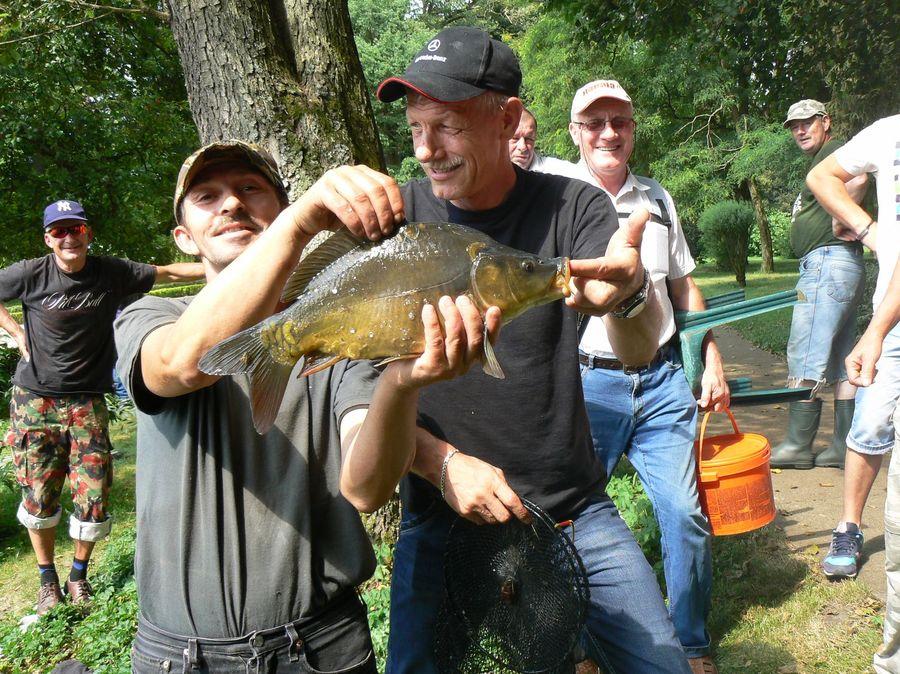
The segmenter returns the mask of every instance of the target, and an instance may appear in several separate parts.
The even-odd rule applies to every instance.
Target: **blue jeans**
[[[796,288],[802,294],[799,302],[794,306],[787,352],[789,378],[792,382],[806,380],[831,383],[847,379],[844,360],[852,349],[856,339],[856,322],[857,308],[863,299],[865,276],[862,252],[844,245],[822,246],[809,252],[800,261],[800,274]]]
[[[885,338],[874,382],[868,387],[857,388],[855,409],[850,431],[847,438],[847,447],[861,454],[886,454],[894,445],[894,424],[895,408],[900,398],[900,326],[893,329]]]
[[[590,589],[590,600],[584,642],[588,654],[609,673],[636,674],[690,674],[690,668],[676,637],[652,570],[612,502],[601,494],[573,517],[574,528],[566,528],[567,536],[574,530],[574,543],[586,567]],[[436,500],[426,511],[419,514],[403,513],[401,531],[394,553],[391,593],[391,621],[386,674],[435,674],[437,670],[433,656],[435,623],[444,595],[443,555],[448,532],[457,515],[444,503]]]
[[[682,370],[676,349],[664,346],[663,359],[647,368],[631,373],[582,366],[582,380],[595,450],[608,475],[612,474],[622,455],[626,453],[637,472],[651,503],[661,531],[661,544],[670,612],[678,637],[688,657],[696,657],[709,653],[710,641],[705,625],[710,608],[712,580],[711,546],[708,522],[700,508],[696,478],[696,463],[693,447],[696,423],[696,403]]]

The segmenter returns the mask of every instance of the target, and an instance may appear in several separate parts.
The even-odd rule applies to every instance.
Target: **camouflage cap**
[[[805,99],[797,102],[790,106],[787,117],[783,123],[783,127],[788,127],[790,122],[796,120],[807,119],[819,115],[824,116],[828,114],[823,103],[813,99]]]
[[[286,202],[288,198],[286,189],[275,160],[270,153],[254,144],[238,140],[226,140],[211,143],[197,150],[186,159],[182,165],[177,179],[174,198],[174,210],[176,222],[180,222],[180,206],[194,178],[205,168],[214,164],[228,161],[243,163],[258,171],[272,183],[282,200]]]

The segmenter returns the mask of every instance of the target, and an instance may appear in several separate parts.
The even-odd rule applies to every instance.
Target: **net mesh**
[[[444,673],[478,674],[485,672],[555,673],[572,670],[572,651],[583,629],[589,594],[584,567],[572,543],[536,505],[525,503],[533,516],[533,524],[525,525],[517,520],[492,526],[479,526],[461,518],[455,522],[449,534],[445,557],[446,598],[438,622],[435,645],[440,671]]]

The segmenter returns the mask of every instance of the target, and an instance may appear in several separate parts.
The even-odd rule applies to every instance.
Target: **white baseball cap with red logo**
[[[609,98],[618,100],[632,104],[632,100],[622,86],[615,80],[596,80],[584,85],[578,90],[573,98],[571,110],[571,117],[574,122],[576,115],[580,114],[596,101],[603,98]]]

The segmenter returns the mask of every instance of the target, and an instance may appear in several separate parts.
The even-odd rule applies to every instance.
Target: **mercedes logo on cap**
[[[435,39],[430,42],[427,46],[428,51],[433,52],[440,48],[441,43],[439,39]]]

